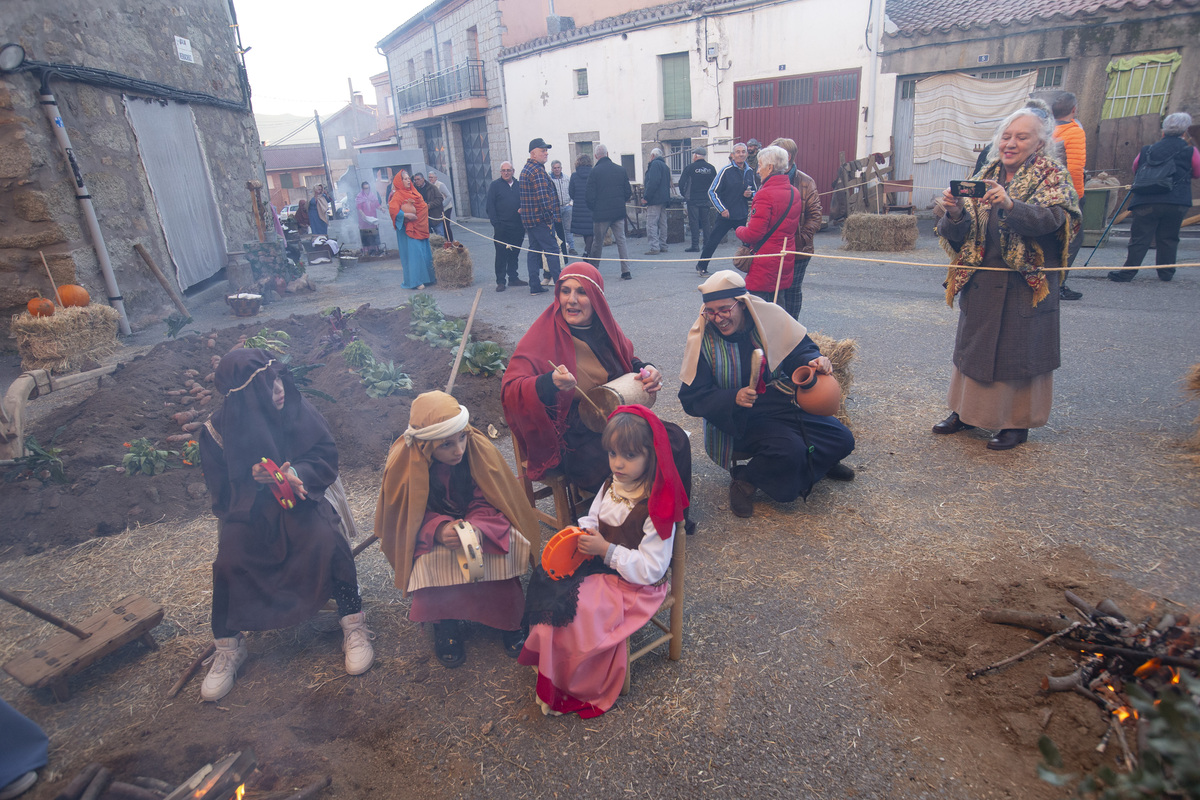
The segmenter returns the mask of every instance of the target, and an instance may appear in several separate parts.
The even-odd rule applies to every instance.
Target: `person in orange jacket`
[[[1084,199],[1084,166],[1086,159],[1086,134],[1079,122],[1075,118],[1077,111],[1077,96],[1070,92],[1061,92],[1051,104],[1051,109],[1056,119],[1056,127],[1053,135],[1055,140],[1063,142],[1066,159],[1066,165],[1079,198],[1079,205],[1082,210]],[[1060,300],[1079,300],[1083,293],[1068,288],[1065,274],[1060,286]],[[1072,266],[1081,245],[1082,239],[1081,233],[1071,241],[1067,266]]]

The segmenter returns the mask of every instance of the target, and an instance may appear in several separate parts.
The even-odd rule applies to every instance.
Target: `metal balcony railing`
[[[406,85],[399,87],[396,92],[399,113],[404,114],[449,103],[469,97],[485,97],[484,62],[479,60],[468,60],[459,64],[424,77]]]

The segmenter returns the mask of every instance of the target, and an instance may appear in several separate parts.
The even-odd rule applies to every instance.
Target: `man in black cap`
[[[529,145],[530,156],[521,173],[519,182],[521,199],[520,216],[529,240],[527,267],[531,295],[547,291],[541,284],[541,271],[544,259],[552,281],[557,282],[560,270],[559,251],[555,236],[555,226],[561,219],[559,196],[545,168],[551,146],[540,137],[532,140]]]
[[[708,197],[708,191],[716,176],[717,169],[706,160],[707,150],[703,147],[696,147],[693,152],[693,162],[683,170],[679,180],[679,191],[686,201],[692,246],[684,252],[700,252],[701,236],[706,244],[712,213],[712,204]]]

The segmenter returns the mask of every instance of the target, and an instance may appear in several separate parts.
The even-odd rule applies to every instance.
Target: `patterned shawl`
[[[1062,253],[1061,264],[1067,264],[1070,240],[1080,231],[1081,219],[1077,196],[1062,166],[1040,152],[1025,162],[1005,188],[1011,199],[1039,206],[1063,208],[1067,218],[1057,234]],[[957,251],[946,239],[939,237],[943,247],[952,258],[946,282],[946,302],[952,307],[954,297],[964,288],[978,266],[982,265],[991,202],[967,198],[964,212],[971,217],[971,226],[966,240]],[[1037,304],[1050,293],[1043,269],[1045,257],[1042,247],[1034,239],[1013,233],[1002,220],[1000,227],[1000,246],[1004,263],[1010,268],[1020,272],[1033,291],[1033,306]],[[1004,167],[999,159],[988,165],[979,176],[999,181]]]

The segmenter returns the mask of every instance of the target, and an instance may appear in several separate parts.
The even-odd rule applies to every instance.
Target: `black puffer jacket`
[[[571,232],[578,236],[593,236],[593,214],[587,203],[587,190],[588,180],[593,168],[590,164],[576,168],[569,181],[568,190],[570,197],[573,202],[572,210]]]

